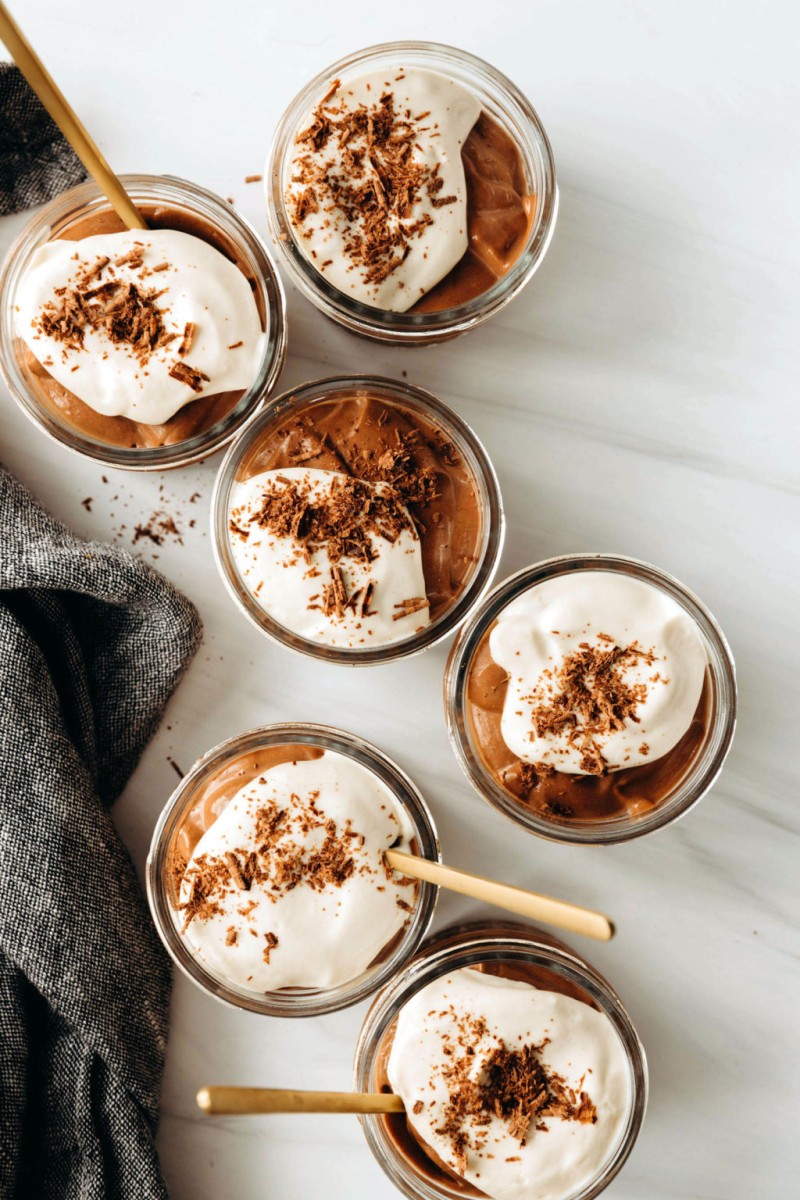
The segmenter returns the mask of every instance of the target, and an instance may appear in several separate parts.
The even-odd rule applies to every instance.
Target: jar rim
[[[282,744],[311,745],[347,756],[374,774],[392,793],[413,826],[421,857],[441,861],[437,829],[426,801],[409,776],[386,754],[366,740],[333,726],[301,722],[283,722],[257,727],[224,740],[198,758],[166,802],[154,828],[145,868],[146,891],[152,917],[161,941],[174,963],[196,986],[224,1004],[263,1015],[286,1017],[306,1017],[337,1011],[370,996],[414,954],[428,931],[439,895],[437,886],[419,881],[414,912],[392,952],[369,967],[358,978],[332,988],[283,989],[262,994],[235,987],[199,962],[179,934],[167,883],[172,845],[199,785],[211,778],[231,759],[249,751]]]
[[[530,101],[510,79],[486,61],[466,51],[442,43],[408,40],[372,45],[339,59],[309,81],[284,111],[270,145],[264,174],[270,232],[293,281],[312,303],[332,319],[361,334],[401,344],[417,344],[453,336],[475,327],[504,307],[519,293],[541,264],[552,239],[558,211],[558,188],[552,147],[542,123]],[[537,212],[524,248],[507,273],[481,294],[460,305],[437,312],[394,313],[361,303],[329,284],[298,250],[283,195],[284,166],[294,132],[318,93],[323,94],[332,77],[373,60],[398,55],[419,55],[431,70],[437,63],[465,76],[461,81],[473,90],[490,113],[512,128],[532,184],[536,184]]]
[[[733,741],[737,716],[736,669],[731,649],[717,621],[699,598],[674,576],[642,560],[628,556],[600,553],[559,555],[522,568],[495,586],[463,625],[452,648],[445,671],[445,711],[451,747],[460,766],[477,793],[490,806],[530,832],[550,841],[572,844],[618,844],[660,830],[686,814],[708,793],[721,771]],[[695,622],[706,646],[714,690],[714,709],[705,744],[674,794],[644,815],[563,821],[543,817],[503,788],[484,764],[479,748],[475,744],[466,714],[466,690],[471,664],[479,645],[499,614],[514,598],[550,578],[586,571],[611,571],[633,576],[669,595]]]
[[[255,380],[232,409],[208,429],[178,443],[152,447],[127,447],[101,441],[50,414],[33,394],[19,361],[19,342],[13,324],[14,297],[33,253],[50,238],[52,229],[83,213],[111,209],[108,200],[91,179],[57,196],[37,212],[13,242],[0,269],[0,293],[5,297],[0,315],[0,374],[23,413],[42,431],[69,450],[106,466],[135,471],[173,469],[203,460],[229,443],[243,424],[265,404],[282,371],[287,351],[286,304],[282,282],[265,244],[247,220],[215,192],[177,176],[131,173],[118,176],[135,203],[158,202],[183,208],[207,220],[235,243],[259,283],[266,320],[263,352]]]
[[[216,476],[211,503],[212,548],[219,573],[235,604],[259,631],[292,651],[334,663],[364,666],[384,663],[420,653],[443,640],[464,622],[490,588],[498,567],[505,536],[505,519],[498,479],[483,445],[469,425],[458,414],[435,395],[413,384],[378,375],[352,374],[312,380],[285,391],[270,400],[260,413],[252,418],[228,450]],[[270,427],[288,419],[292,412],[327,400],[338,393],[370,391],[388,402],[403,406],[447,430],[472,474],[477,500],[482,507],[483,543],[472,575],[453,604],[421,632],[399,641],[376,647],[335,647],[299,636],[264,612],[238,574],[229,546],[229,498],[240,462]]]

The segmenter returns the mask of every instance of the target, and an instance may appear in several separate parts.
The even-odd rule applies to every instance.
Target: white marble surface
[[[402,35],[454,41],[496,63],[530,95],[553,139],[561,184],[561,218],[548,258],[532,284],[504,315],[468,338],[430,351],[379,350],[340,331],[290,293],[290,354],[283,385],[342,370],[402,371],[453,403],[482,436],[500,474],[510,525],[502,573],[563,550],[614,550],[650,559],[681,577],[705,599],[729,635],[739,666],[742,720],[729,764],[712,794],[682,823],[642,843],[603,851],[553,846],[522,835],[472,795],[448,749],[439,697],[446,646],[404,664],[357,673],[301,660],[267,642],[234,610],[215,574],[205,525],[216,462],[163,477],[104,472],[62,450],[36,431],[2,394],[2,457],[54,512],[86,535],[110,537],[160,508],[162,486],[184,540],[146,554],[198,602],[206,624],[206,642],[115,813],[140,869],[156,815],[176,781],[168,755],[184,768],[211,744],[252,724],[284,718],[340,723],[384,747],[421,783],[436,814],[447,859],[613,911],[621,930],[614,943],[590,951],[630,1006],[651,1060],[652,1100],[644,1132],[629,1164],[607,1194],[615,1200],[777,1200],[798,1195],[798,837],[796,747],[798,475],[796,345],[800,186],[796,163],[798,16],[792,2],[602,0],[446,5],[410,0],[397,9],[364,3],[233,4],[16,0],[27,31],[118,169],[177,172],[229,196],[265,232],[260,190],[242,178],[261,169],[268,137],[284,105],[309,76],[355,47]],[[177,979],[159,1148],[175,1200],[342,1198],[388,1200],[395,1194],[372,1160],[354,1118],[200,1119],[193,1105],[195,1089],[209,1082],[347,1087],[361,1009],[306,1023],[278,1022],[227,1010]],[[438,911],[440,923],[473,909],[447,896]],[[0,222],[3,249],[23,221]]]

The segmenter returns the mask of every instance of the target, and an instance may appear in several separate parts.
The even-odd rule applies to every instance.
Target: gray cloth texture
[[[16,66],[0,60],[0,216],[20,211],[46,202],[86,178],[86,170]]]
[[[14,478],[0,467],[0,1070],[0,1198],[19,1200],[161,1200],[166,1194],[154,1144],[167,1031],[171,972],[128,855],[109,815],[199,643],[201,627],[195,608],[149,565],[118,547],[80,539],[47,513]]]

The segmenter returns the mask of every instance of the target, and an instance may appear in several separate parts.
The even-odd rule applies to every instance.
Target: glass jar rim
[[[17,339],[12,318],[13,298],[34,251],[48,240],[51,229],[80,213],[111,209],[108,200],[91,179],[55,197],[40,209],[16,237],[0,267],[0,293],[4,298],[0,319],[0,372],[11,394],[30,421],[68,450],[107,466],[134,471],[173,469],[203,460],[229,443],[243,424],[265,404],[281,373],[287,353],[286,304],[282,282],[265,244],[247,220],[215,192],[176,176],[131,173],[118,176],[134,201],[174,204],[208,220],[234,241],[246,257],[261,288],[266,320],[264,349],[256,378],[231,411],[208,429],[178,443],[152,447],[126,447],[100,441],[52,417],[31,394],[14,349]]]
[[[375,992],[414,954],[428,931],[439,895],[437,886],[419,881],[414,913],[393,950],[386,957],[370,966],[361,976],[337,987],[285,989],[261,994],[238,989],[202,965],[179,935],[164,881],[168,872],[171,847],[196,787],[234,757],[251,750],[284,744],[317,746],[349,757],[372,772],[393,794],[413,825],[421,856],[437,862],[441,860],[437,829],[425,799],[413,781],[388,755],[360,737],[337,728],[314,723],[284,722],[254,728],[232,737],[211,748],[194,763],[165,804],[154,829],[146,861],[145,878],[149,906],[159,937],[174,963],[199,988],[224,1004],[264,1015],[287,1017],[308,1017],[336,1011],[356,1003]]]
[[[601,973],[563,943],[551,944],[548,934],[540,941],[506,932],[499,936],[479,931],[484,922],[474,922],[464,927],[464,940],[455,945],[445,940],[448,929],[433,935],[431,948],[423,946],[418,954],[375,996],[366,1014],[356,1047],[353,1078],[355,1091],[371,1091],[375,1089],[374,1072],[376,1057],[384,1039],[403,1006],[422,988],[449,972],[487,962],[522,962],[547,968],[582,989],[611,1022],[623,1048],[630,1068],[631,1092],[627,1123],[614,1151],[593,1181],[564,1200],[593,1200],[616,1177],[632,1151],[644,1121],[649,1089],[646,1054],[635,1028],[618,994]],[[358,1116],[373,1156],[395,1185],[413,1200],[457,1200],[461,1192],[439,1188],[416,1175],[395,1150],[379,1115]],[[531,936],[540,932],[531,925]]]
[[[425,651],[451,634],[468,616],[490,588],[498,567],[505,536],[505,518],[497,475],[482,444],[468,424],[437,396],[415,385],[380,375],[338,375],[310,381],[274,396],[262,410],[250,420],[228,450],[217,473],[211,501],[212,549],[222,581],[238,608],[264,635],[296,652],[334,663],[363,666],[389,662]],[[470,469],[483,507],[484,539],[476,569],[454,604],[420,633],[384,646],[361,648],[336,647],[302,638],[277,622],[260,607],[240,579],[231,555],[228,538],[229,498],[241,460],[270,426],[285,420],[293,409],[323,401],[338,393],[371,390],[388,401],[409,407],[447,430]]]
[[[270,145],[265,170],[268,219],[273,239],[296,286],[329,317],[362,334],[413,344],[462,333],[487,319],[516,296],[540,266],[552,239],[558,211],[558,189],[553,151],[542,122],[527,97],[509,78],[483,59],[445,43],[403,40],[369,46],[337,60],[306,84],[283,113]],[[331,79],[374,59],[403,54],[421,56],[438,62],[466,73],[475,91],[481,83],[485,93],[478,97],[486,104],[487,88],[493,89],[494,106],[499,107],[498,95],[503,96],[505,123],[511,122],[530,161],[535,157],[541,195],[537,195],[537,217],[529,232],[525,247],[508,272],[480,295],[460,305],[437,312],[395,313],[366,305],[342,293],[323,278],[298,250],[286,212],[283,190],[284,163],[295,129],[318,93],[323,94]]]
[[[559,555],[522,568],[495,586],[461,628],[452,648],[445,671],[445,709],[451,747],[465,775],[484,801],[520,826],[547,840],[578,845],[597,844],[610,845],[628,841],[660,830],[686,814],[707,794],[719,775],[732,744],[737,718],[736,666],[729,645],[717,621],[699,598],[674,576],[642,560],[627,556],[601,553]],[[632,575],[666,593],[696,622],[709,654],[709,665],[717,695],[706,744],[675,794],[647,814],[560,823],[544,817],[524,805],[498,783],[486,767],[475,745],[465,714],[466,686],[474,654],[497,616],[516,596],[557,575],[603,570]]]

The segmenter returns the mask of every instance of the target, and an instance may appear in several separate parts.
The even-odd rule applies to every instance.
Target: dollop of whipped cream
[[[236,794],[200,839],[185,870],[180,889],[184,937],[191,951],[207,968],[238,987],[262,993],[289,987],[333,988],[358,978],[409,921],[415,900],[415,882],[386,868],[383,852],[391,846],[411,851],[413,828],[391,791],[371,771],[344,755],[327,750],[320,758],[274,765]]]
[[[300,467],[269,470],[235,484],[230,495],[229,534],[232,557],[242,579],[263,610],[284,627],[309,640],[328,645],[356,648],[386,645],[407,638],[430,623],[422,563],[420,538],[409,512],[388,483],[359,480],[338,472]]]
[[[501,612],[488,640],[491,656],[509,675],[501,723],[502,736],[509,749],[524,762],[547,765],[567,774],[596,774],[650,763],[672,750],[691,725],[700,700],[708,662],[707,652],[697,624],[669,595],[646,583],[614,572],[581,571],[547,580],[522,593]]]
[[[388,1064],[390,1087],[404,1100],[406,1118],[419,1139],[452,1170],[494,1200],[562,1200],[579,1192],[593,1180],[614,1152],[622,1136],[631,1102],[630,1074],[623,1046],[608,1017],[578,1000],[521,982],[462,968],[423,987],[400,1011]]]
[[[199,396],[247,390],[254,381],[265,340],[251,287],[241,270],[203,239],[171,229],[96,234],[78,241],[54,240],[38,248],[18,289],[15,331],[55,380],[98,413],[111,417],[126,417],[145,424],[161,425]]]
[[[476,95],[452,79],[430,70],[386,68],[331,83],[328,93],[301,122],[286,162],[283,184],[286,203],[300,252],[331,285],[358,302],[392,312],[406,311],[453,269],[467,250],[467,192],[461,149],[482,110]]]

